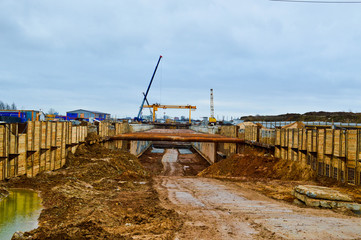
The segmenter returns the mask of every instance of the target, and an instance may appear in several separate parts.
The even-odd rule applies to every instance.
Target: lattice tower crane
[[[214,108],[213,93],[213,89],[210,89],[210,113],[209,124],[213,125],[216,124],[217,121],[216,120],[214,117]]]

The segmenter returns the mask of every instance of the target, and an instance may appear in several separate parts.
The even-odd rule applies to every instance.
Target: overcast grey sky
[[[159,56],[163,57],[148,98],[151,103],[184,105],[191,104],[199,108],[192,114],[197,118],[209,115],[209,89],[214,88],[215,115],[236,117],[252,114],[278,114],[290,112],[325,111],[361,111],[361,93],[361,4],[328,4],[286,3],[262,0],[130,0],[64,0],[60,1],[40,0],[0,0],[0,100],[9,103],[15,102],[19,108],[47,110],[53,108],[61,113],[80,108],[108,112],[119,117],[136,115]],[[188,115],[187,111],[165,110],[166,114],[173,116]]]

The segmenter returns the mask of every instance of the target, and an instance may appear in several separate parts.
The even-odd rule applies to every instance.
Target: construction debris
[[[343,207],[353,211],[361,211],[361,204],[353,202],[353,199],[349,196],[336,190],[326,187],[321,186],[305,185],[296,186],[293,192],[293,195],[308,206],[314,207],[331,208],[339,208]]]

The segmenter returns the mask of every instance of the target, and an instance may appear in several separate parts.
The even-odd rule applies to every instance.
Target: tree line
[[[0,101],[0,110],[17,110],[17,105],[16,107],[15,103],[13,103],[10,105],[7,103],[3,103],[5,102]]]

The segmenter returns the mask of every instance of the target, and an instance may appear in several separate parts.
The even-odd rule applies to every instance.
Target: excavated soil
[[[97,145],[80,147],[76,153],[68,158],[66,165],[63,169],[43,173],[33,178],[20,177],[11,180],[6,183],[1,183],[0,187],[28,188],[40,191],[44,207],[39,218],[39,228],[24,234],[25,239],[172,239],[175,231],[181,227],[182,222],[178,215],[175,211],[166,209],[160,206],[158,194],[153,187],[152,179],[136,157],[126,152],[119,150],[109,150]]]
[[[40,191],[43,201],[44,209],[40,215],[38,228],[23,235],[27,239],[301,239],[357,239],[360,226],[359,219],[352,213],[346,210],[336,213],[329,210],[311,209],[288,204],[296,199],[291,195],[292,188],[300,184],[308,184],[329,186],[351,195],[359,202],[361,198],[360,187],[337,183],[331,179],[317,177],[312,170],[306,170],[296,162],[284,161],[256,151],[248,150],[243,154],[236,154],[211,166],[194,151],[190,154],[181,154],[175,149],[167,149],[164,154],[147,152],[138,160],[135,156],[120,150],[109,150],[95,144],[79,147],[75,155],[70,155],[64,168],[57,171],[44,172],[33,178],[19,177],[0,184],[0,188],[28,188]]]

